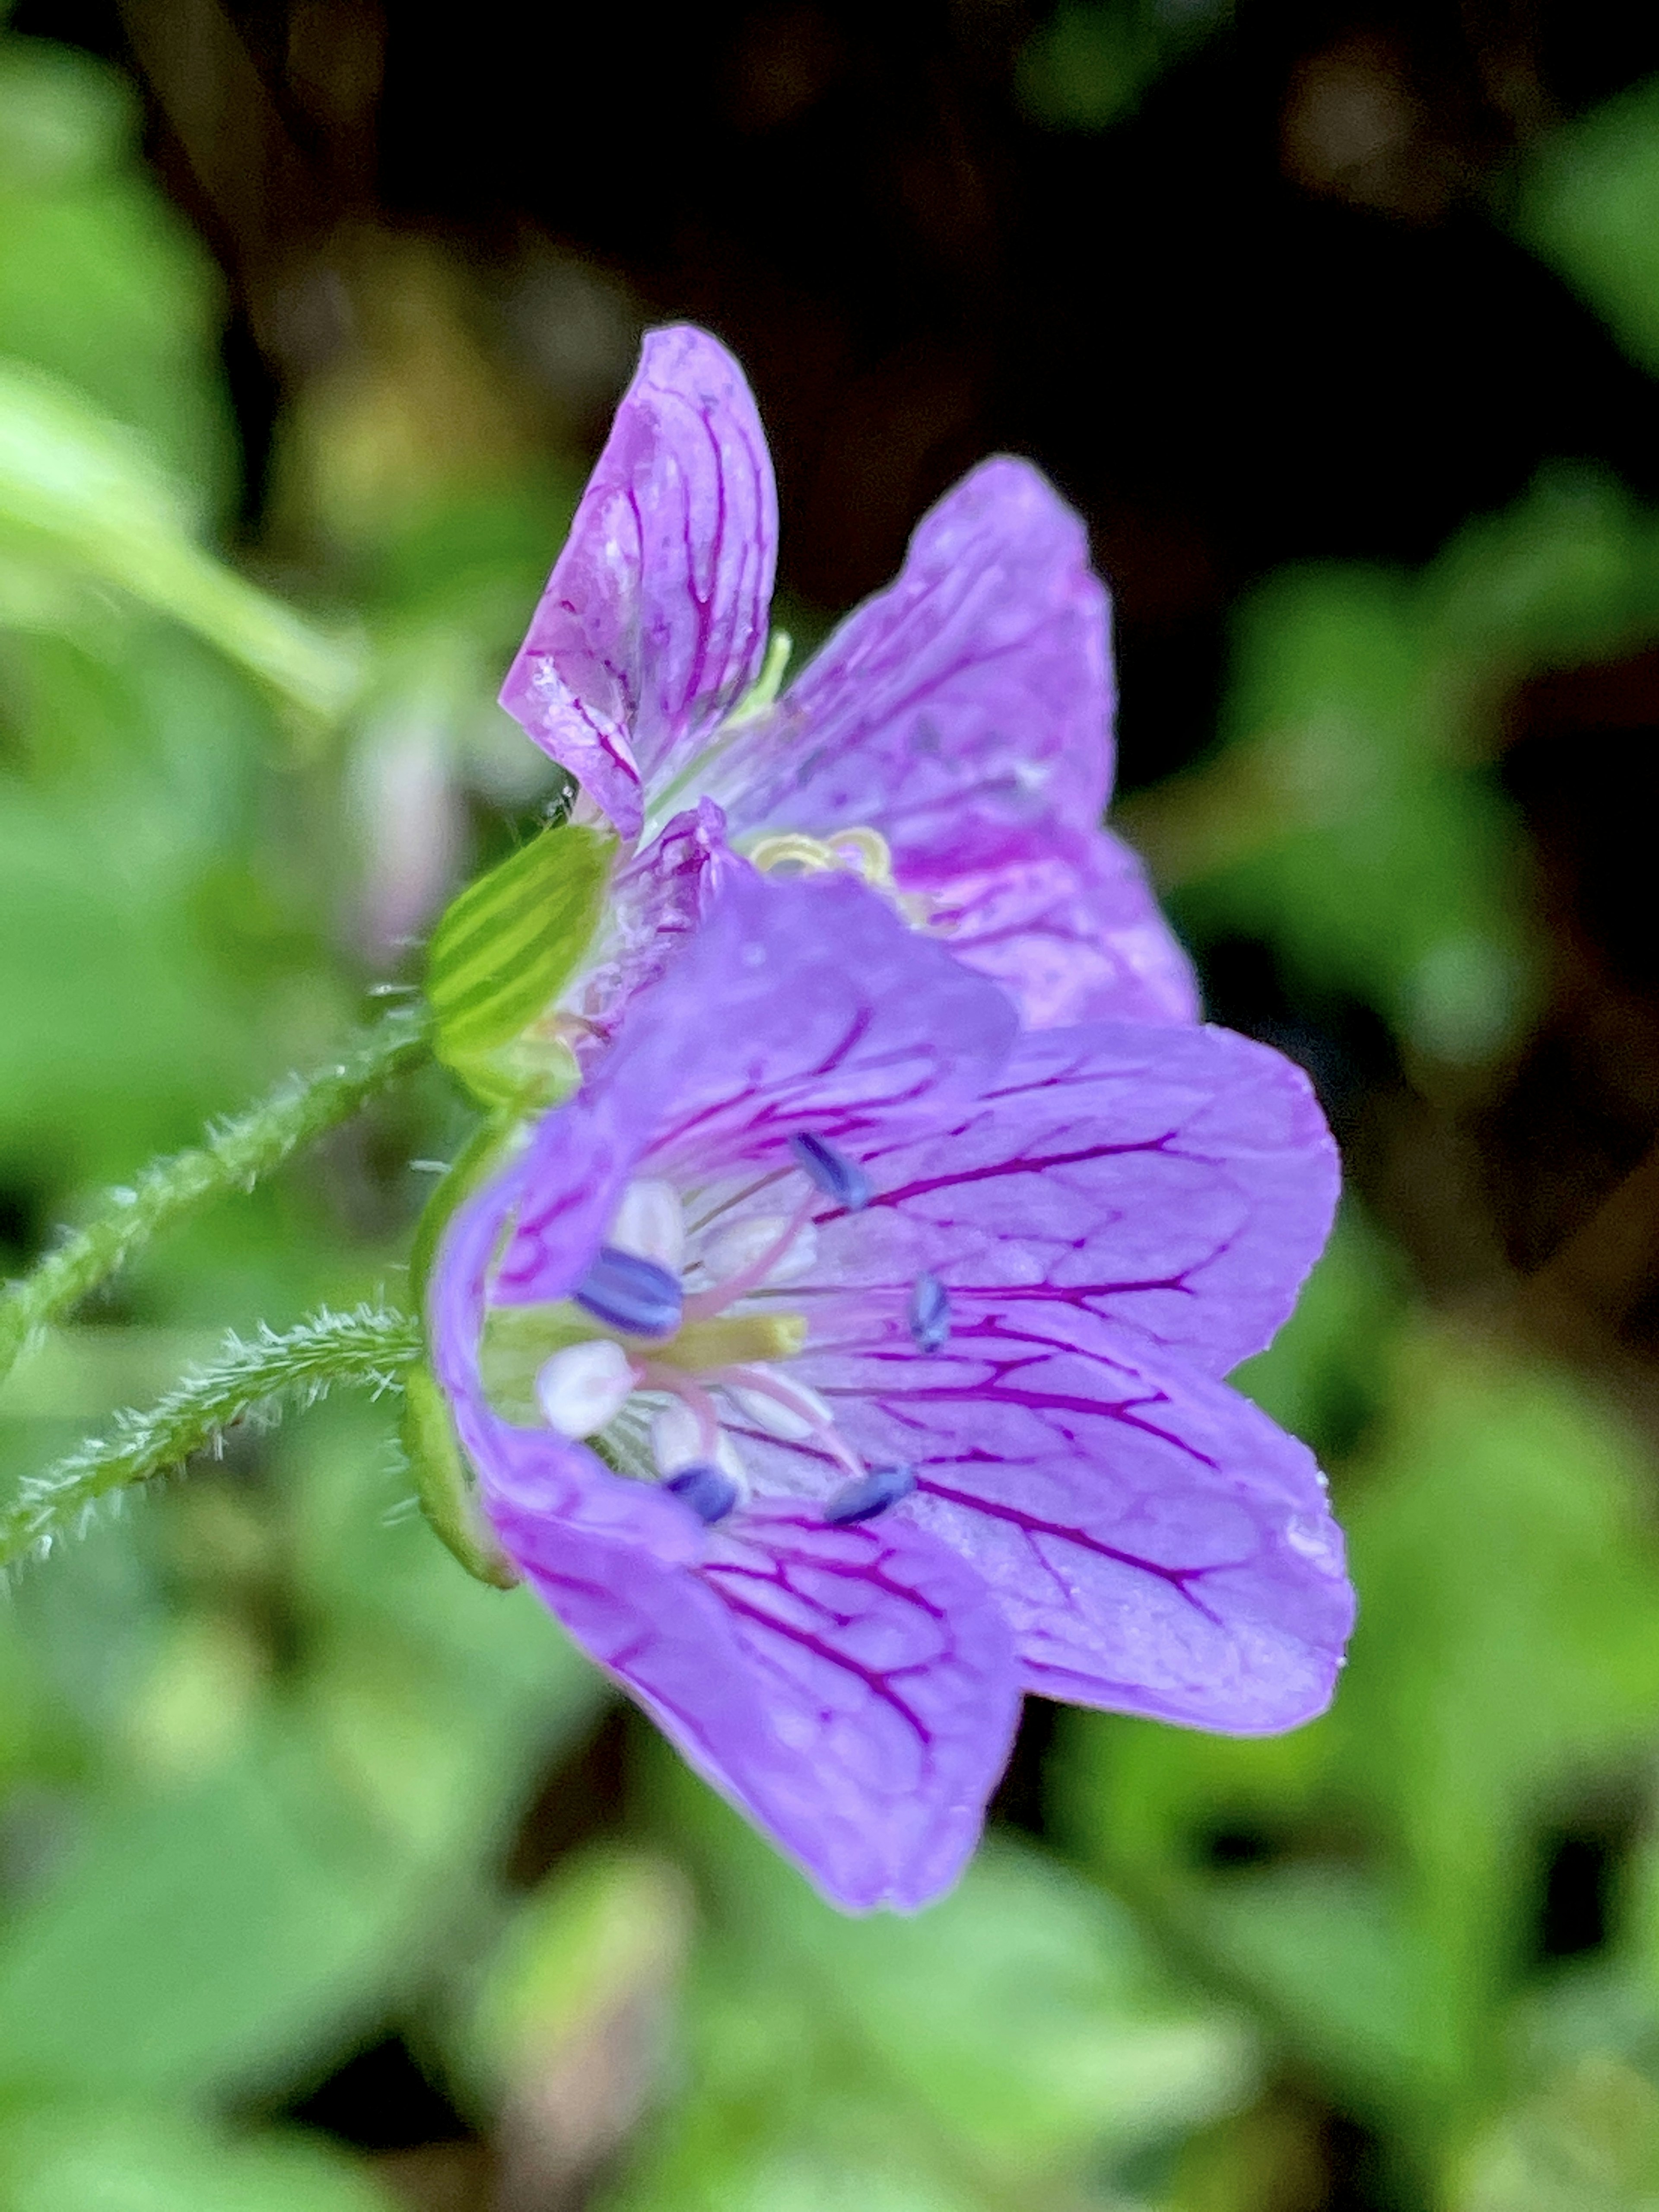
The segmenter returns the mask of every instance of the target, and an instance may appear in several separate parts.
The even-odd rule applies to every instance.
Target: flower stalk
[[[101,1499],[178,1468],[199,1452],[220,1448],[225,1431],[255,1411],[283,1401],[309,1405],[337,1384],[368,1389],[377,1395],[398,1387],[400,1376],[422,1356],[422,1332],[415,1319],[397,1310],[362,1306],[345,1314],[323,1310],[280,1334],[262,1325],[252,1342],[230,1334],[220,1358],[180,1382],[148,1410],[119,1413],[108,1433],[88,1441],[44,1474],[26,1481],[0,1517],[0,1569],[49,1549],[58,1539],[78,1533]]]
[[[290,1079],[255,1107],[210,1133],[204,1145],[151,1164],[132,1187],[106,1193],[86,1224],[0,1294],[0,1381],[35,1334],[65,1317],[77,1303],[116,1273],[140,1246],[222,1194],[250,1191],[302,1146],[344,1121],[428,1055],[429,1019],[423,1006],[402,1005],[362,1034],[335,1063],[304,1079]]]

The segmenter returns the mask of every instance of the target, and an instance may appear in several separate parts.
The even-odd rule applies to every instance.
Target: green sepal
[[[578,1080],[574,1058],[562,1039],[536,1035],[533,1026],[549,1009],[589,947],[603,912],[616,840],[586,825],[556,823],[459,894],[439,921],[428,946],[426,991],[434,1015],[435,1054],[484,1104],[532,1111],[568,1095]]]
[[[422,1365],[409,1370],[405,1375],[402,1440],[413,1472],[422,1511],[435,1534],[467,1571],[479,1581],[502,1589],[514,1588],[520,1578],[489,1531],[478,1504],[476,1477],[457,1437],[446,1396],[430,1370]]]
[[[494,1114],[479,1124],[434,1189],[416,1225],[409,1263],[410,1296],[417,1311],[425,1314],[426,1290],[442,1234],[454,1212],[499,1168],[505,1166],[528,1132],[524,1117],[504,1110]]]

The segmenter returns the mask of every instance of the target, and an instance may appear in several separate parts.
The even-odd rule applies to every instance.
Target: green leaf
[[[890,2069],[952,2136],[1012,2172],[1073,2162],[1108,2144],[1119,2152],[1155,2141],[1232,2107],[1255,2083],[1254,2039],[1243,2019],[1172,1999],[1125,1912],[1056,1862],[1001,1839],[983,1848],[957,1888],[923,1915],[847,1923],[811,1905],[799,1914],[799,1938]]]
[[[471,1919],[537,1772],[592,1711],[602,1685],[527,1591],[490,1591],[458,1573],[416,1516],[387,1519],[406,1498],[386,1461],[384,1425],[363,1408],[315,1414],[287,1436],[276,1469],[297,1475],[286,1552],[295,1575],[288,1599],[301,1643],[298,1667],[258,1694],[231,1741],[213,1747],[210,1764],[140,1787],[119,1759],[84,1802],[79,1838],[0,1929],[0,2084],[70,2094],[174,2099],[281,2093],[419,1992],[447,1937]]]
[[[1285,1738],[1257,1742],[1198,1737],[1141,1723],[1067,1716],[1054,1771],[1056,1814],[1109,1880],[1233,1986],[1252,1990],[1280,2030],[1363,2112],[1408,2141],[1443,2149],[1501,2085],[1507,2014],[1535,1934],[1540,1864],[1563,1813],[1599,1790],[1617,1803],[1649,1761],[1659,1688],[1659,1547],[1647,1519],[1644,1455],[1604,1407],[1532,1357],[1449,1331],[1418,1331],[1395,1350],[1383,1419],[1342,1492],[1360,1613],[1350,1662],[1328,1717]],[[1228,1866],[1214,1839],[1250,1838],[1255,1862]]]
[[[1635,2068],[1610,2055],[1597,2053],[1563,2070],[1540,2094],[1506,2113],[1462,2160],[1447,2201],[1451,2212],[1649,2212],[1659,2200],[1659,2088]]]
[[[714,1899],[687,1996],[693,2092],[648,2153],[621,2203],[629,2208],[764,2203],[783,2174],[803,2177],[780,2201],[814,2202],[805,2182],[826,2172],[885,2172],[895,2201],[952,2203],[1070,2203],[1067,2182],[1152,2147],[1245,2100],[1256,2084],[1256,2039],[1242,2014],[1173,1989],[1123,1910],[1050,1855],[1000,1837],[988,1842],[956,1889],[922,1914],[850,1919],[818,1899],[800,1875],[663,1752],[654,1758],[665,1830],[695,1847],[710,1877]]]
[[[13,355],[68,381],[102,409],[145,434],[165,459],[216,507],[233,480],[235,431],[219,358],[224,289],[203,245],[146,169],[139,139],[143,117],[135,87],[110,65],[74,48],[33,39],[0,36],[0,355]]]
[[[487,1104],[545,1103],[573,1088],[576,1071],[568,1048],[555,1039],[526,1036],[574,971],[591,942],[603,911],[616,840],[595,830],[567,823],[553,825],[461,893],[444,914],[432,936],[428,957],[427,994],[436,1020],[436,1054]]]
[[[1605,320],[1630,354],[1650,370],[1659,373],[1659,78],[1650,78],[1550,134],[1523,170],[1513,220],[1520,238],[1556,270]]]
[[[392,2202],[374,2183],[365,2167],[319,2138],[292,2131],[232,2137],[179,2112],[93,2104],[52,2106],[0,2112],[0,2212],[392,2212]]]
[[[315,715],[331,717],[345,708],[360,682],[359,656],[350,644],[325,637],[287,607],[246,582],[196,543],[189,504],[137,434],[99,412],[70,387],[20,362],[0,362],[0,533],[47,559],[115,584],[147,606],[179,621]]]

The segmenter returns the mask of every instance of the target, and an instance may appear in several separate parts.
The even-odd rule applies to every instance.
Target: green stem
[[[137,1247],[222,1194],[250,1190],[298,1148],[347,1118],[428,1054],[428,1020],[423,1007],[399,1007],[362,1035],[337,1063],[307,1078],[289,1081],[256,1107],[212,1133],[202,1146],[152,1164],[132,1188],[106,1193],[86,1224],[0,1294],[0,1381],[3,1379],[30,1339],[117,1271]]]
[[[112,1432],[86,1443],[42,1475],[24,1481],[13,1502],[0,1512],[0,1569],[49,1548],[57,1539],[80,1531],[96,1504],[112,1493],[178,1468],[196,1453],[217,1446],[226,1431],[259,1405],[289,1397],[308,1404],[340,1382],[381,1392],[397,1387],[400,1375],[422,1356],[422,1332],[415,1319],[399,1312],[362,1307],[348,1314],[321,1310],[281,1335],[263,1326],[251,1344],[230,1335],[220,1359],[180,1382],[149,1410],[117,1414]]]

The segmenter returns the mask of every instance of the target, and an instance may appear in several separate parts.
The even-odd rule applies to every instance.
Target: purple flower
[[[1218,1378],[1273,1335],[1327,1235],[1338,1182],[1334,1150],[1304,1077],[1272,1051],[1222,1030],[1113,1022],[1022,1034],[1011,1001],[847,876],[770,883],[734,862],[668,977],[635,1006],[585,1090],[541,1122],[498,1179],[457,1212],[433,1278],[434,1353],[489,1517],[508,1555],[578,1641],[651,1713],[687,1759],[848,1908],[920,1906],[951,1882],[970,1850],[1010,1745],[1021,1692],[1246,1735],[1291,1728],[1326,1705],[1352,1614],[1340,1540],[1311,1455]]]
[[[771,465],[752,397],[735,361],[706,333],[685,326],[653,332],[501,696],[532,738],[572,773],[651,868],[653,840],[685,809],[700,807],[704,841],[723,829],[762,866],[852,866],[891,888],[910,915],[1014,994],[1028,1027],[1103,1017],[1186,1023],[1198,1010],[1193,975],[1128,849],[1099,826],[1112,780],[1112,693],[1106,592],[1091,571],[1084,526],[1032,466],[1003,456],[976,467],[921,520],[898,580],[854,612],[779,700],[763,680],[777,526]],[[612,941],[584,1008],[602,1024],[640,978]]]

